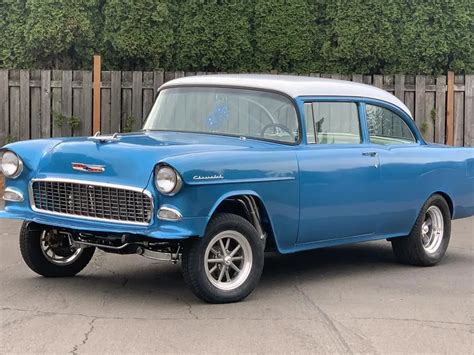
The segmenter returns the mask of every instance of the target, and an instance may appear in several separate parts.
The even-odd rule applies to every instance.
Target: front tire
[[[78,248],[73,247],[66,235],[60,233],[52,228],[24,222],[20,232],[20,250],[24,261],[33,271],[45,277],[69,277],[75,275],[85,268],[93,256],[95,249],[92,247]]]
[[[436,264],[441,261],[445,254],[449,243],[451,231],[451,215],[449,207],[446,201],[441,195],[435,194],[429,198],[422,208],[410,235],[405,237],[395,238],[391,241],[394,254],[398,260],[402,263],[420,266],[431,266]]]
[[[204,237],[193,241],[186,245],[183,252],[182,265],[184,279],[194,294],[201,299],[210,303],[227,303],[240,301],[248,296],[255,288],[260,280],[264,263],[264,253],[265,241],[261,239],[256,230],[247,220],[237,215],[229,214],[220,214],[213,218],[208,226]]]

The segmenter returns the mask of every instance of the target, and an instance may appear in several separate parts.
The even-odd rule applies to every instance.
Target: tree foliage
[[[86,0],[1,0],[0,5],[0,68],[90,68],[92,53],[101,53],[105,69],[146,70],[161,68],[168,70],[219,71],[267,71],[274,70],[291,72],[376,73],[398,72],[435,74],[453,70],[460,72],[474,72],[474,2],[470,0],[290,0]]]
[[[172,18],[170,14],[168,5],[165,1],[149,0],[107,0],[104,9],[104,22],[103,45],[104,53],[109,54],[104,56],[105,61],[113,67],[123,67],[131,69],[146,69],[159,67],[170,53],[170,49],[173,42],[173,33],[171,23]]]
[[[315,56],[315,51],[316,27],[313,22],[314,18],[309,1],[304,0],[256,0],[253,15],[253,20],[255,32],[255,58],[258,70],[277,70],[290,72],[294,71],[307,70],[314,66]]]
[[[94,11],[96,4],[96,0],[27,0],[26,5],[26,20],[24,26],[25,51],[32,59],[36,65],[43,67],[72,67],[81,66],[93,54],[95,45],[94,22]]]
[[[188,0],[180,3],[175,12],[179,20],[177,24],[176,54],[175,67],[182,70],[220,71],[233,70],[242,70],[251,69],[252,50],[249,18],[247,10],[248,6],[245,2],[205,1]]]

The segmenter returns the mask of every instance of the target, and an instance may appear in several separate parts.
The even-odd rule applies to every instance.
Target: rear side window
[[[399,116],[393,112],[383,107],[366,104],[366,113],[369,130],[370,140],[372,143],[385,145],[402,144],[408,144],[415,143],[416,140],[412,132],[405,121]]]
[[[361,134],[359,117],[357,104],[350,102],[314,102],[305,104],[305,110],[307,137],[308,143],[325,144],[359,144],[361,141]]]

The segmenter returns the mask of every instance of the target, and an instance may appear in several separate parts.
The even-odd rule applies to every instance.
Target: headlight
[[[181,178],[179,175],[174,169],[168,166],[161,165],[156,168],[155,173],[155,184],[160,193],[167,195],[173,195],[179,192],[180,188],[181,190],[182,182]]]
[[[23,164],[22,160],[18,156],[18,155],[11,151],[5,150],[1,156],[1,165],[0,165],[2,173],[8,178],[12,178],[13,179],[19,176],[23,170]]]

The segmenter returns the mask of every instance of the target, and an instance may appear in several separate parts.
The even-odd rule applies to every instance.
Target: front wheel
[[[258,284],[264,266],[264,240],[260,238],[255,228],[245,219],[239,216],[231,214],[220,214],[212,219],[208,226],[205,236],[186,245],[183,252],[182,267],[185,280],[195,295],[205,301],[212,303],[226,303],[240,301],[249,295]]]
[[[35,272],[46,277],[61,277],[74,276],[84,268],[90,261],[95,251],[95,247],[81,247],[77,248],[72,245],[70,240],[67,235],[55,229],[24,222],[21,229],[20,236],[20,250],[25,263]]]
[[[432,266],[439,262],[444,256],[449,243],[451,230],[451,216],[448,204],[442,196],[436,194],[430,197],[423,207],[409,236],[392,239],[392,247],[395,255],[400,262],[413,265],[426,266]]]

